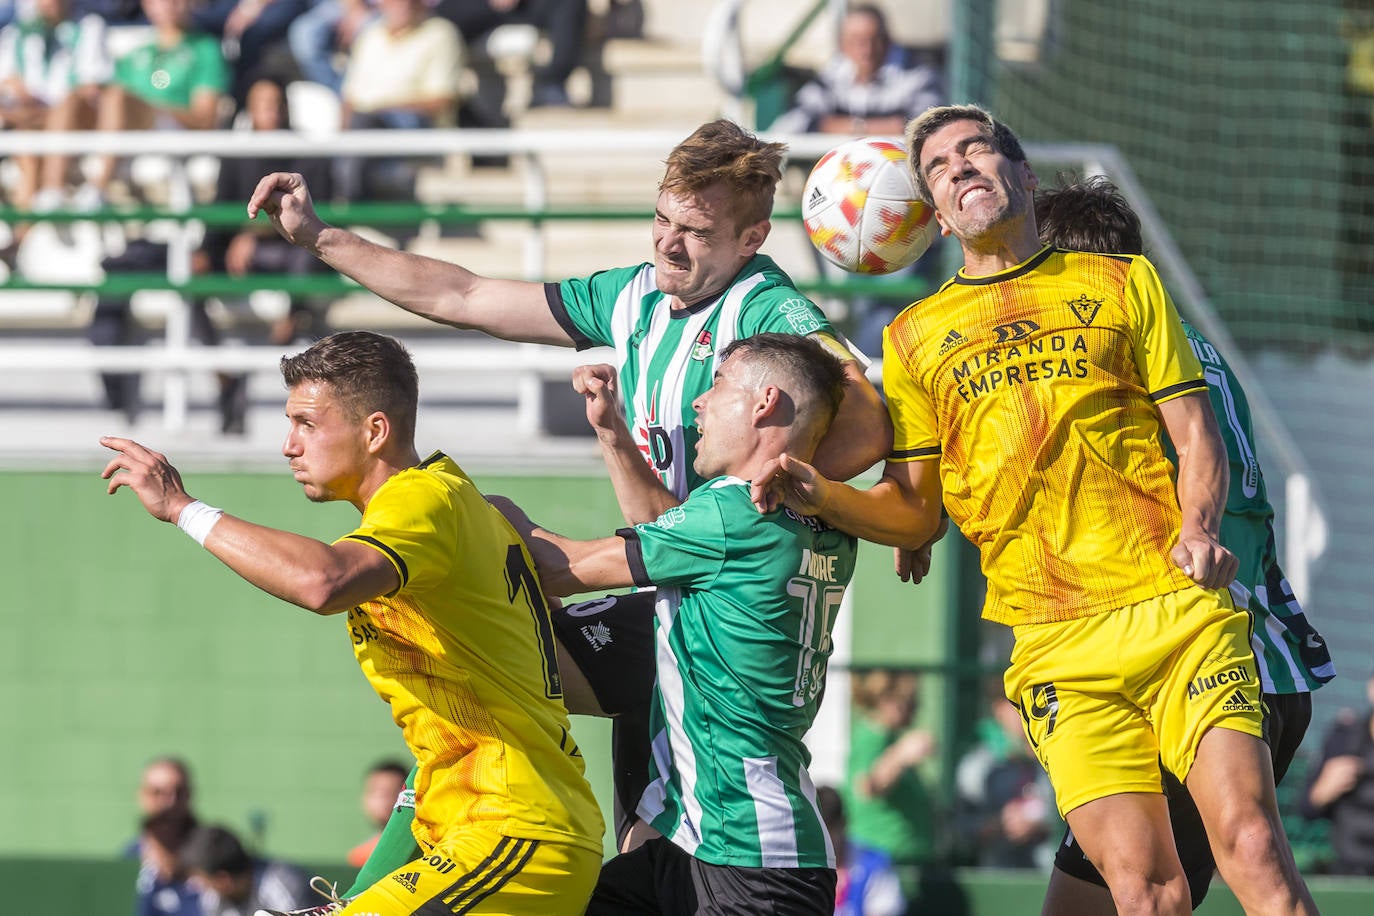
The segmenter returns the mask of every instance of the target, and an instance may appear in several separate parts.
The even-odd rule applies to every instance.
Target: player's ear
[[[1024,170],[1023,185],[1028,190],[1033,191],[1038,187],[1039,181],[1034,171],[1028,162],[1022,162],[1021,164]]]
[[[740,237],[740,246],[746,256],[751,257],[759,251],[771,231],[771,221],[763,220],[745,228]]]
[[[392,431],[389,417],[383,411],[374,411],[364,421],[364,433],[366,445],[369,454],[377,454],[390,442]]]
[[[764,385],[760,390],[754,406],[752,418],[756,427],[766,425],[770,420],[778,418],[780,409],[787,398],[777,385]]]
[[[951,235],[951,231],[945,220],[938,209],[935,212],[935,217],[940,230],[941,236],[947,237]]]

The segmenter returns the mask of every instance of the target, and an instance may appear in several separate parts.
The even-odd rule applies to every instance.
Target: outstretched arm
[[[396,589],[401,583],[394,567],[379,551],[359,543],[347,541],[334,545],[293,533],[260,525],[224,513],[203,536],[203,546],[233,571],[268,594],[323,615],[335,614]],[[175,525],[195,500],[185,490],[178,471],[165,458],[134,441],[116,437],[102,437],[101,444],[117,453],[102,471],[110,495],[123,486],[132,490],[152,517]]]
[[[267,213],[278,232],[291,243],[311,251],[326,264],[390,302],[414,314],[453,327],[476,330],[508,340],[571,346],[572,340],[550,311],[542,283],[484,277],[459,265],[375,244],[348,230],[326,224],[316,213],[304,178],[298,173],[271,173],[261,180],[247,204],[248,217],[255,218],[259,212]]]
[[[1177,494],[1183,518],[1178,543],[1171,552],[1172,560],[1193,580],[1207,588],[1223,588],[1233,580],[1238,568],[1238,559],[1219,542],[1219,530],[1229,486],[1228,460],[1207,393],[1199,390],[1170,400],[1158,405],[1165,427],[1178,455]]]
[[[802,514],[819,517],[836,528],[868,541],[916,551],[933,539],[940,527],[941,488],[936,461],[887,462],[881,478],[871,489],[863,490],[826,478],[813,466],[785,454],[781,458],[768,463],[752,483],[751,496],[761,511],[770,511],[782,502]]]
[[[617,393],[617,379],[614,367],[606,364],[577,367],[573,375],[573,388],[585,397],[588,422],[596,433],[622,514],[630,525],[652,522],[680,502],[663,484],[655,474],[636,444],[626,424]]]
[[[531,521],[523,510],[506,497],[489,495],[488,501],[502,513],[524,540],[537,566],[541,583],[548,594],[561,597],[599,589],[626,587],[642,583],[635,582],[626,550],[626,541],[619,536],[586,541],[574,540],[544,529]]]
[[[893,428],[886,407],[858,361],[851,359],[844,362],[846,381],[843,400],[838,413],[817,448],[813,461],[825,476],[833,480],[848,480],[867,470],[890,454],[893,443]]]

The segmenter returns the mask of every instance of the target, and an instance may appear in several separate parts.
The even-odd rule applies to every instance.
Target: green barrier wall
[[[171,526],[152,521],[127,489],[109,498],[95,462],[87,472],[17,472],[0,474],[0,502],[10,513],[0,535],[6,583],[8,639],[0,640],[0,735],[0,773],[0,856],[101,857],[115,854],[131,836],[137,818],[133,795],[143,763],[161,753],[185,756],[194,771],[197,810],[207,820],[223,822],[271,854],[299,861],[337,861],[369,832],[357,803],[364,770],[378,758],[406,754],[399,732],[356,668],[342,620],[317,617],[252,589]],[[856,660],[939,663],[954,580],[941,563],[920,590],[901,585],[890,573],[890,552],[865,545],[854,594]],[[182,468],[192,494],[252,520],[330,540],[355,525],[356,513],[347,504],[310,505],[286,472],[208,473]],[[511,476],[469,468],[485,491],[509,495],[544,523],[571,536],[604,536],[621,523],[609,485],[599,476]],[[602,800],[609,798],[608,722],[575,716],[573,727]],[[944,708],[934,687],[925,710],[934,717]]]

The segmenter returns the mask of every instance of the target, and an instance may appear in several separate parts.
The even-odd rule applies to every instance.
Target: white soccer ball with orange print
[[[804,188],[802,202],[803,223],[812,244],[828,260],[847,271],[863,274],[887,274],[912,264],[929,249],[939,232],[933,210],[920,200],[906,161],[905,149],[892,139],[868,137],[845,142],[827,153],[812,169]]]

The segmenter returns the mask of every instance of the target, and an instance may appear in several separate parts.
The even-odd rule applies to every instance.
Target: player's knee
[[[1167,877],[1131,872],[1118,872],[1108,879],[1113,901],[1118,913],[1127,916],[1164,916],[1168,914],[1186,914],[1192,911],[1191,896],[1186,880],[1181,871]]]
[[[1225,822],[1212,840],[1213,852],[1224,875],[1248,872],[1279,874],[1285,871],[1285,864],[1290,858],[1281,829],[1263,810],[1237,812]]]

